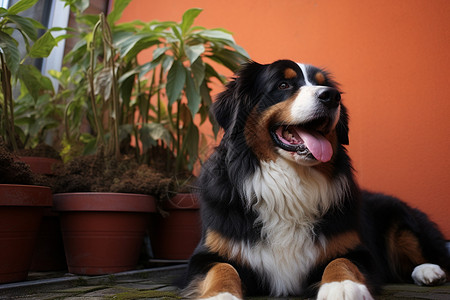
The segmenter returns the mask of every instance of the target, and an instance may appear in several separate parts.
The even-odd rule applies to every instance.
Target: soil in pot
[[[0,140],[0,184],[20,184],[31,185],[36,183],[36,179],[29,166],[25,163],[21,161],[15,160],[11,152],[6,148],[4,144]]]
[[[97,154],[77,157],[68,163],[56,167],[55,171],[56,179],[53,185],[53,191],[56,193],[81,192],[107,192],[130,193],[151,195],[159,199],[168,194],[173,188],[173,180],[145,164],[138,164],[134,158],[128,158],[124,156],[118,159],[113,156],[105,156],[102,151],[98,151]]]

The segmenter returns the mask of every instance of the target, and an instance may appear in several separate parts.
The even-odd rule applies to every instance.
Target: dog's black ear
[[[235,79],[226,85],[226,89],[218,95],[216,101],[212,105],[212,112],[216,120],[220,126],[226,130],[228,129],[231,123],[234,116],[234,111],[237,105],[237,101],[234,97],[236,86]]]
[[[238,110],[245,110],[251,106],[251,101],[255,88],[256,77],[258,76],[263,65],[254,62],[250,62],[243,65],[241,69],[235,74],[235,78],[227,84],[225,90],[219,94],[212,106],[212,112],[219,125],[226,130],[236,121]]]
[[[340,116],[339,121],[336,126],[336,130],[338,141],[340,144],[345,145],[349,145],[349,138],[348,134],[349,134],[348,118],[349,120],[347,110],[345,106],[341,104]]]

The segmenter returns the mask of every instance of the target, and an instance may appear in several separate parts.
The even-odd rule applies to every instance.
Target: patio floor
[[[85,299],[89,300],[110,299],[126,300],[131,299],[179,299],[177,295],[178,289],[171,284],[185,269],[185,265],[177,265],[148,269],[146,269],[101,276],[78,276],[62,273],[30,273],[28,280],[23,282],[6,284],[0,284],[0,299],[33,299],[52,300],[63,299],[78,300]],[[450,282],[445,285],[437,287],[420,287],[413,285],[388,285],[376,299],[433,299],[438,300],[450,299]],[[301,299],[299,298],[276,298],[280,299]],[[269,299],[267,298],[248,298],[252,299]]]

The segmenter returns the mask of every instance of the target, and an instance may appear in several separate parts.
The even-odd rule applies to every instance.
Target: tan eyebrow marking
[[[291,79],[296,77],[297,75],[298,74],[294,70],[290,68],[286,68],[284,71],[284,77],[287,79]]]
[[[319,85],[321,85],[325,83],[325,77],[323,73],[319,71],[319,72],[316,73],[314,77],[316,81]]]

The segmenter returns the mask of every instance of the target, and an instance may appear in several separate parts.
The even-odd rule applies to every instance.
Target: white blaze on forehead
[[[303,74],[303,76],[305,80],[305,85],[312,86],[313,84],[309,81],[307,72],[306,67],[306,65],[305,64],[297,63],[299,66]]]

